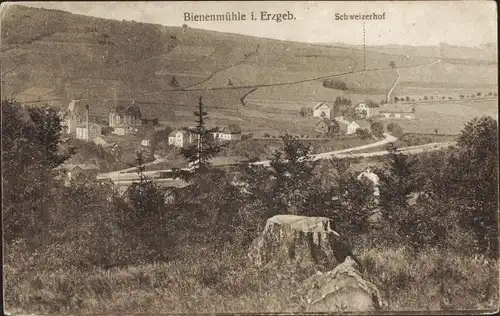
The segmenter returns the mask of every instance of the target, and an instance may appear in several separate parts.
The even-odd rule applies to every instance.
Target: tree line
[[[66,186],[56,177],[57,169],[72,153],[62,151],[59,145],[61,134],[60,123],[55,111],[49,107],[28,109],[7,101],[2,101],[2,173],[4,184],[4,234],[6,245],[6,262],[24,267],[38,267],[95,266],[108,267],[174,259],[196,247],[228,247],[236,251],[244,251],[262,229],[268,217],[279,214],[289,214],[330,217],[334,228],[352,244],[365,235],[375,243],[407,245],[417,251],[430,246],[455,247],[458,251],[482,253],[497,256],[497,122],[490,117],[477,118],[469,122],[459,136],[457,148],[415,156],[404,155],[392,149],[383,166],[374,170],[380,178],[380,196],[377,201],[373,195],[373,184],[358,177],[348,160],[313,161],[311,157],[314,153],[310,146],[289,135],[282,136],[282,148],[272,153],[270,167],[247,165],[223,169],[211,167],[210,160],[223,150],[213,140],[205,126],[208,117],[200,98],[196,118],[196,127],[191,130],[200,141],[181,152],[192,168],[188,171],[177,171],[175,176],[184,180],[187,186],[179,188],[164,188],[143,176],[142,156],[136,157],[140,178],[121,196],[112,185],[91,179]],[[380,211],[382,215],[380,226],[375,228],[369,220],[374,211]]]

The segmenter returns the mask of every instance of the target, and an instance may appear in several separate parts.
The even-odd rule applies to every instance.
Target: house
[[[416,109],[415,104],[386,104],[381,107],[379,112],[381,116],[385,118],[392,119],[406,119],[411,120],[415,119],[415,115]]]
[[[116,103],[111,109],[109,113],[109,126],[114,129],[112,133],[119,135],[126,135],[135,133],[138,129],[136,128],[142,125],[142,115],[140,109],[136,106],[134,101],[130,104]]]
[[[76,138],[79,139],[86,141],[92,140],[97,137],[102,135],[102,129],[101,125],[92,122],[92,123],[84,124],[78,124],[76,127]]]
[[[352,121],[347,127],[347,131],[346,134],[350,135],[356,133],[356,130],[359,129],[365,129],[369,131],[370,131],[370,124],[368,121],[364,120],[354,120],[356,121]]]
[[[324,118],[330,119],[332,115],[331,112],[332,112],[330,107],[327,105],[321,102],[317,104],[316,104],[313,109],[313,117]]]
[[[112,143],[108,142],[100,136],[96,136],[98,137],[95,137],[91,140],[97,145],[99,145],[105,148],[114,146],[115,144],[116,143]]]
[[[94,164],[68,164],[70,163],[61,165],[59,169],[64,170],[66,174],[66,183],[67,185],[70,181],[74,181],[84,179],[90,179],[96,177],[100,168]]]
[[[325,119],[318,121],[315,126],[315,131],[318,133],[325,134],[330,134],[328,133],[332,132],[333,126],[333,121],[328,119]]]
[[[338,116],[340,117],[335,117],[335,121],[339,124],[339,133],[343,134],[347,134],[348,130],[348,127],[350,123],[351,125],[351,121],[345,120],[343,116]]]
[[[188,131],[182,130],[177,129],[170,133],[168,139],[168,144],[177,147],[185,147],[191,144],[192,143],[192,139],[191,135]]]
[[[369,118],[378,115],[379,111],[378,107],[379,106],[374,103],[368,103],[360,102],[354,107],[356,114],[360,117],[365,118]]]
[[[240,127],[236,125],[230,125],[226,127],[225,127],[221,130],[217,132],[212,133],[214,139],[218,139],[226,141],[241,140],[242,138],[242,132]]]

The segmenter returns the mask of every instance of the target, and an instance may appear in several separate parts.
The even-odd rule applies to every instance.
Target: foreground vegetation
[[[180,189],[162,189],[143,176],[122,198],[107,184],[90,181],[73,181],[69,187],[56,179],[55,168],[73,154],[59,149],[60,127],[56,112],[49,108],[26,109],[5,100],[2,104],[2,174],[4,183],[5,297],[7,310],[39,313],[74,312],[88,313],[121,312],[270,312],[303,310],[305,296],[300,283],[314,272],[305,267],[257,268],[251,266],[246,257],[246,249],[262,230],[266,218],[278,214],[292,214],[330,217],[335,230],[351,245],[353,254],[363,263],[363,275],[379,287],[392,310],[489,309],[498,307],[497,154],[497,122],[489,117],[475,119],[468,123],[458,138],[457,148],[451,148],[444,152],[407,156],[392,151],[384,161],[384,167],[375,171],[380,177],[380,200],[378,206],[372,194],[373,184],[359,180],[347,161],[339,160],[320,162],[308,159],[313,153],[310,146],[288,135],[283,136],[283,147],[271,155],[271,168],[247,166],[236,170],[213,169],[208,161],[223,150],[207,139],[208,131],[202,126],[207,114],[200,108],[194,133],[201,136],[204,146],[185,149],[181,154],[196,167],[194,173],[178,174],[191,183],[188,187]],[[370,214],[379,208],[382,217],[374,223]]]

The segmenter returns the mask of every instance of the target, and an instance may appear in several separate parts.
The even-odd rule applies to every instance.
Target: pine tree
[[[172,76],[172,77],[171,81],[169,85],[172,87],[176,88],[180,87],[180,85],[175,76]]]
[[[208,171],[210,167],[210,160],[218,155],[222,150],[222,146],[216,144],[214,139],[213,134],[219,131],[218,127],[207,129],[205,125],[208,118],[208,113],[203,108],[202,97],[199,96],[198,111],[193,112],[196,118],[196,127],[184,128],[192,136],[193,144],[180,150],[181,154],[189,164],[189,171],[177,171],[175,176],[181,178],[186,181],[189,181],[193,175],[199,175]]]

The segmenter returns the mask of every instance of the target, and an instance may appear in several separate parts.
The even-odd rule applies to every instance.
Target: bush
[[[330,78],[332,79],[325,79],[323,82],[323,86],[326,88],[341,90],[347,90],[347,86],[345,82],[339,79],[335,78]]]
[[[366,139],[370,138],[370,133],[367,129],[359,128],[357,129],[356,130],[356,135],[362,139]]]

